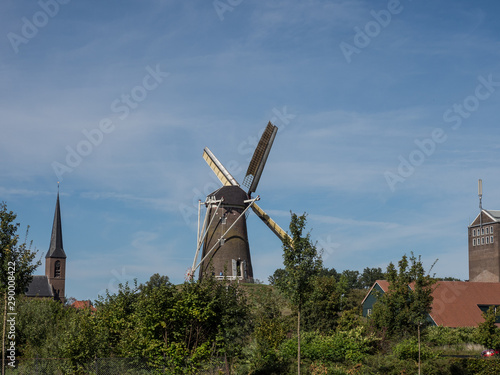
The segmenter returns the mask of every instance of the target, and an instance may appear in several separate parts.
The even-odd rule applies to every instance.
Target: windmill
[[[197,245],[196,253],[190,273],[191,278],[199,268],[199,278],[207,274],[214,274],[216,278],[226,278],[230,280],[238,280],[253,281],[253,274],[247,230],[246,220],[250,207],[259,218],[282,240],[289,235],[257,205],[256,201],[260,200],[259,196],[252,198],[252,193],[255,193],[275,137],[277,132],[278,128],[269,122],[256,148],[249,165],[242,185],[249,190],[245,191],[223,165],[207,147],[204,150],[203,157],[207,163],[219,179],[223,186],[208,195],[204,203],[200,202],[199,207]],[[200,211],[203,204],[207,208],[202,225],[200,219]],[[197,260],[201,249],[201,261]]]

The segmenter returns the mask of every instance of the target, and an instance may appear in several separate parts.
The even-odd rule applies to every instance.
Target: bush
[[[398,359],[403,360],[412,360],[418,363],[418,357],[419,353],[418,346],[418,342],[416,338],[412,338],[404,340],[400,343],[396,344],[393,348],[393,353]],[[420,354],[421,361],[423,361],[439,357],[440,353],[438,352],[434,352],[433,350],[423,343],[421,343]]]
[[[313,361],[357,363],[363,360],[373,350],[376,339],[372,334],[366,334],[361,327],[347,331],[337,332],[331,335],[320,335],[319,333],[311,332],[303,333],[301,337],[301,350],[302,358]],[[285,341],[281,346],[281,352],[284,358],[290,359],[296,357],[297,351],[297,338]]]
[[[423,337],[423,340],[427,342],[438,346],[451,345],[461,345],[475,342],[475,333],[477,329],[474,327],[466,327],[454,328],[439,326],[433,326],[427,328]]]
[[[462,374],[467,375],[471,374],[478,375],[493,375],[500,374],[500,360],[495,358],[486,359],[480,358],[464,358],[456,361],[455,366],[461,369],[462,373],[456,372],[456,374]]]

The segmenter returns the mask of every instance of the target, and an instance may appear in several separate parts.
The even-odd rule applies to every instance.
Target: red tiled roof
[[[481,310],[478,305],[500,305],[500,283],[472,282],[450,281],[437,281],[433,294],[434,300],[430,315],[436,324],[451,327],[460,327],[475,326],[484,321]]]
[[[381,287],[384,292],[387,292],[389,288],[389,282],[386,280],[377,280],[376,283]]]
[[[84,309],[89,308],[93,311],[97,310],[93,307],[90,300],[83,301],[79,301],[77,300],[71,304],[71,306],[77,309]]]
[[[474,282],[452,281],[439,281],[433,286],[434,290],[432,294],[434,298],[430,315],[436,325],[440,325],[450,327],[473,327],[484,321],[482,315],[482,311],[479,306],[483,305],[487,306],[494,305],[500,306],[500,283]],[[389,291],[389,282],[385,280],[377,280],[367,294],[363,303],[377,283],[385,293]]]

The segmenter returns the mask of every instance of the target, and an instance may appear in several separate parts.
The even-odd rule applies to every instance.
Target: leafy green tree
[[[478,325],[475,336],[476,342],[484,346],[489,349],[493,349],[500,350],[500,330],[495,323],[500,315],[500,313],[496,311],[495,306],[490,306],[487,311],[482,314],[484,321]]]
[[[28,298],[23,296],[17,299],[16,306],[17,311],[16,320],[16,331],[17,329],[16,343],[19,350],[19,356],[27,358],[59,358],[64,357],[61,350],[61,344],[76,310],[72,308],[67,308],[58,301],[51,299]]]
[[[420,258],[417,259],[413,254],[408,258],[405,254],[398,263],[398,270],[391,262],[387,269],[386,275],[389,282],[389,291],[380,296],[374,307],[372,317],[372,322],[378,329],[386,328],[389,335],[401,335],[414,334],[417,330],[418,325],[426,325],[428,322],[428,315],[431,310],[431,306],[433,299],[432,294],[434,281],[430,276],[426,275]]]
[[[91,360],[108,355],[106,336],[101,333],[102,326],[99,326],[96,315],[89,309],[78,310],[74,309],[72,316],[66,329],[64,338],[61,346],[62,356],[69,359],[73,371],[77,373],[82,373]],[[72,310],[68,306],[66,310]]]
[[[135,304],[128,318],[130,322],[125,327],[127,334],[122,337],[118,348],[122,355],[129,357],[147,358],[151,364],[160,366],[163,362],[166,351],[166,347],[165,343],[168,338],[167,326],[169,321],[168,312],[176,302],[178,297],[178,293],[176,287],[170,283],[169,277],[155,274],[151,276],[149,281],[138,286],[136,296],[131,303]]]
[[[297,214],[291,212],[291,221],[289,227],[289,237],[286,237],[283,242],[283,249],[284,269],[279,278],[275,279],[275,285],[296,309],[297,313],[297,324],[298,346],[297,350],[298,366],[298,374],[300,375],[300,338],[301,312],[304,304],[313,289],[313,280],[320,272],[322,268],[322,262],[321,255],[317,250],[315,244],[311,243],[310,232],[303,234],[306,224],[306,214],[298,216]]]
[[[359,289],[361,288],[361,284],[359,278],[359,271],[353,270],[345,270],[342,272],[342,276],[344,276],[346,280],[347,284],[347,289],[350,290],[355,289]]]
[[[209,277],[196,282],[187,282],[180,286],[172,285],[167,277],[154,274],[147,283],[132,287],[127,284],[121,286],[116,294],[108,294],[96,304],[97,312],[91,316],[95,319],[95,326],[81,326],[81,329],[88,328],[88,333],[92,330],[107,343],[108,349],[107,355],[122,357],[148,358],[150,364],[159,368],[166,368],[171,373],[198,373],[202,365],[215,357],[226,359],[226,368],[230,371],[232,360],[239,355],[248,334],[249,311],[244,294],[235,283],[221,282]]]
[[[2,357],[2,373],[4,372],[5,366],[5,341],[8,305],[10,310],[15,312],[15,307],[16,295],[24,294],[26,288],[32,280],[32,275],[36,268],[41,262],[34,262],[36,251],[31,251],[31,242],[28,246],[25,241],[21,243],[17,231],[20,225],[19,223],[14,223],[17,215],[7,209],[6,205],[3,201],[0,205],[0,292],[3,296],[2,301],[3,306]],[[28,228],[25,235],[28,236]]]
[[[276,269],[273,274],[274,275],[269,276],[268,280],[270,285],[275,286],[276,286],[276,281],[286,276],[285,270],[283,269]]]
[[[12,290],[16,295],[23,294],[26,288],[32,280],[32,275],[36,268],[41,264],[40,261],[34,262],[37,252],[31,249],[31,243],[26,245],[26,239],[21,244],[19,235],[17,234],[20,224],[14,222],[17,216],[12,211],[8,211],[6,205],[3,201],[0,205],[0,285],[1,291],[5,294],[8,290]],[[26,236],[29,234],[27,229]]]
[[[106,346],[101,354],[105,356],[114,355],[121,357],[128,357],[125,341],[126,342],[131,333],[136,328],[132,318],[137,308],[137,301],[139,297],[139,290],[137,284],[137,279],[132,286],[127,283],[118,285],[118,292],[114,294],[110,294],[107,290],[105,296],[100,296],[95,303],[96,309],[94,320],[96,327],[96,332],[99,332],[102,341],[106,343]]]
[[[320,276],[329,276],[334,277],[336,281],[339,281],[340,277],[341,274],[338,273],[335,268],[329,268],[331,269],[326,268],[322,268],[320,272],[319,273]]]
[[[278,295],[272,288],[264,286],[259,288],[258,292],[254,296],[253,316],[254,326],[253,335],[256,340],[257,345],[261,353],[266,353],[270,350],[276,350],[286,337],[287,329],[287,323],[282,313],[282,297]]]
[[[335,329],[339,315],[341,311],[341,300],[344,293],[340,285],[333,276],[318,276],[312,280],[313,287],[308,299],[304,302],[303,311],[303,326],[306,331],[317,331],[323,333],[329,333]]]
[[[385,279],[385,275],[381,268],[380,267],[374,268],[368,268],[368,267],[364,269],[362,274],[361,274],[359,279],[361,288],[365,289],[369,289],[377,280],[383,280]]]

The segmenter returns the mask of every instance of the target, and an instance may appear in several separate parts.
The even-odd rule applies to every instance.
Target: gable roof
[[[363,305],[366,299],[369,297],[373,290],[377,285],[381,288],[384,293],[388,293],[387,292],[389,288],[389,282],[385,280],[376,280],[375,282],[369,290],[364,298],[361,303]]]
[[[480,223],[479,217],[482,215],[482,220],[483,224],[495,222],[500,222],[500,211],[498,210],[487,210],[483,209],[475,218],[471,224],[470,225],[470,226],[479,225]]]
[[[493,305],[500,306],[500,283],[488,282],[441,281],[438,281],[433,287],[432,297],[434,298],[429,316],[436,325],[440,325],[448,327],[473,327],[484,321],[480,306],[489,306]],[[387,293],[389,289],[389,282],[385,280],[377,280],[368,292],[362,302],[363,305],[377,284],[383,292]]]
[[[475,326],[484,321],[479,305],[500,305],[500,283],[448,281],[438,281],[433,292],[434,301],[432,305],[431,317],[436,324],[451,327],[470,327]]]
[[[48,280],[47,276],[44,275],[40,276],[33,276],[32,282],[28,286],[25,294],[28,297],[48,297],[53,298],[54,296],[52,288]]]

